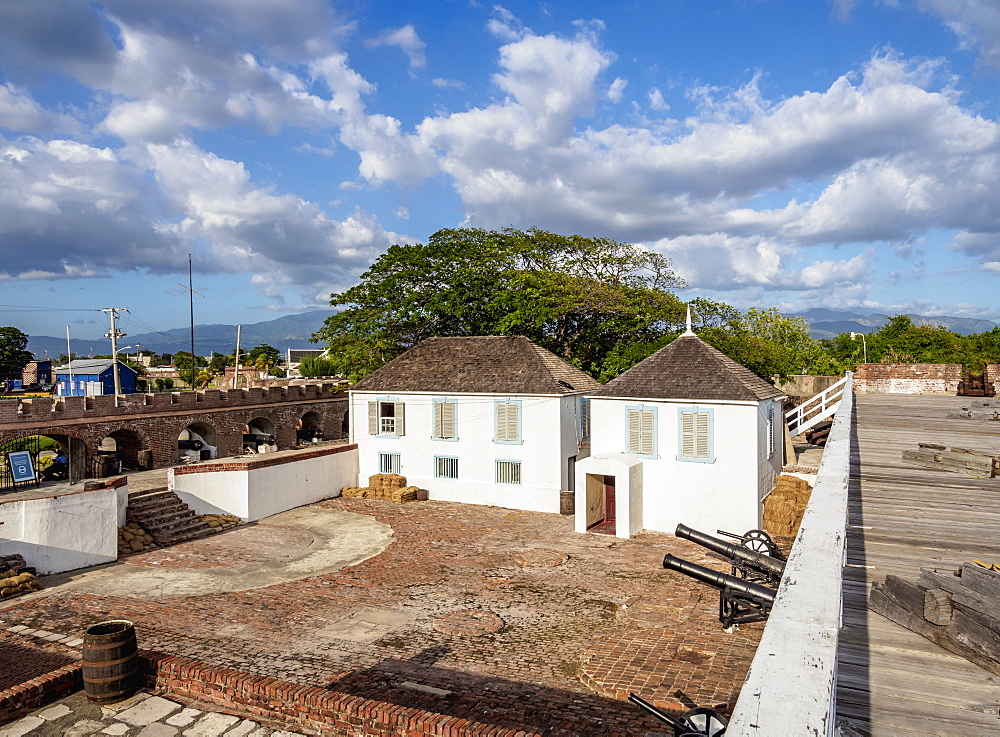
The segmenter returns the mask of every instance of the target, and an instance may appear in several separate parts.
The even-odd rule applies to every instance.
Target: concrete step
[[[126,518],[140,524],[153,538],[157,545],[163,546],[198,538],[214,532],[211,528],[172,492],[162,489],[154,489],[129,496]]]

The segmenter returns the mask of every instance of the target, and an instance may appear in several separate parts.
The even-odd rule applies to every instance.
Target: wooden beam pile
[[[1000,473],[1000,456],[984,451],[955,447],[949,449],[942,445],[934,443],[918,443],[918,451],[902,451],[902,461],[939,470],[970,474],[977,476],[994,477]]]
[[[1000,573],[975,563],[965,563],[958,571],[960,576],[948,575],[929,569],[921,569],[916,584],[894,575],[888,575],[883,583],[874,583],[869,599],[869,609],[901,625],[995,674],[1000,675]]]

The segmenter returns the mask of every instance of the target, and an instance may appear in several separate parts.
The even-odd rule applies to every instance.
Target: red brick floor
[[[696,582],[660,566],[666,551],[724,571],[728,567],[696,545],[664,534],[644,533],[631,540],[574,533],[570,517],[438,502],[398,505],[381,501],[336,499],[318,506],[370,515],[392,526],[397,539],[381,554],[341,572],[248,591],[200,596],[132,599],[95,595],[55,595],[28,601],[0,612],[4,625],[21,624],[57,632],[80,631],[91,622],[120,617],[135,621],[140,646],[256,673],[372,698],[556,734],[641,734],[669,729],[622,700],[631,689],[652,702],[676,708],[732,703],[742,683],[758,641],[761,625],[745,626],[733,634],[723,632],[717,620],[717,595]],[[245,563],[248,555],[237,530],[191,543],[190,565],[199,567]],[[498,634],[455,636],[434,630],[433,623],[446,613],[479,608],[495,613],[506,624]],[[358,618],[368,621],[369,636],[344,636],[343,624]],[[446,700],[402,685],[415,683],[453,692]],[[231,556],[225,542],[230,535],[235,545]],[[170,555],[171,548],[143,555]]]

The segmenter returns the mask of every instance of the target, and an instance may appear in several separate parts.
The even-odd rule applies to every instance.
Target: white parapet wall
[[[126,479],[113,480],[100,488],[82,489],[56,495],[17,495],[23,498],[0,502],[0,555],[20,554],[29,566],[36,568],[39,574],[57,573],[112,562],[117,559],[117,528],[127,494]]]
[[[255,521],[297,507],[340,495],[342,487],[356,485],[358,473],[357,446],[344,444],[297,451],[284,451],[237,459],[232,458],[191,466],[176,467],[168,471],[168,487],[198,514],[232,514],[246,521]]]
[[[845,559],[847,512],[852,426],[853,393],[849,382],[833,424],[805,514],[783,574],[775,602],[726,733],[748,737],[818,737],[834,735],[838,637],[842,618],[842,582]]]

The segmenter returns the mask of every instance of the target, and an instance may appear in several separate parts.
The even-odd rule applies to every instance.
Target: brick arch
[[[122,469],[139,469],[141,464],[139,459],[140,451],[148,449],[149,444],[142,434],[132,428],[121,428],[110,432],[97,442],[99,448],[107,438],[114,441],[115,459],[119,462]]]
[[[39,431],[5,432],[0,431],[0,446],[22,439],[36,436],[47,437],[57,441],[61,449],[68,452],[72,480],[79,480],[87,477],[87,472],[91,451],[85,435],[56,431]]]
[[[179,456],[183,453],[179,445],[182,435],[192,433],[196,433],[200,438],[209,447],[200,449],[210,451],[210,457],[217,457],[219,454],[219,432],[213,423],[201,418],[187,423],[179,430],[174,438]],[[193,439],[189,434],[187,439]]]

